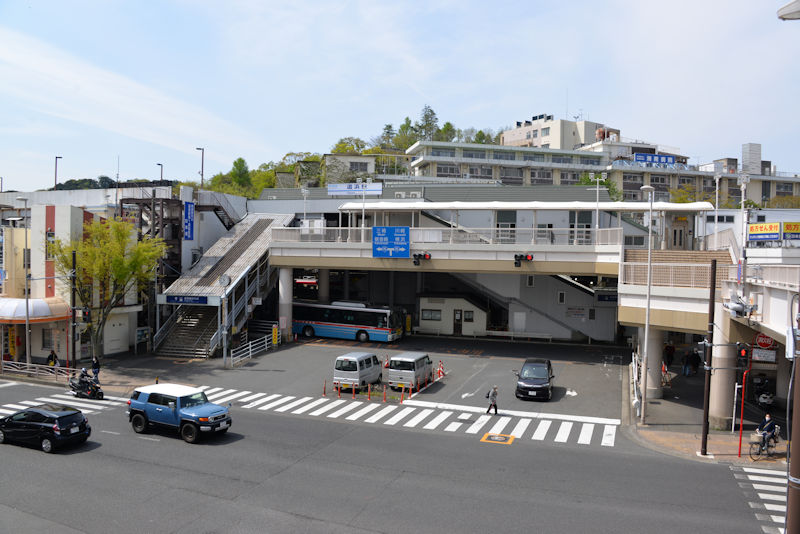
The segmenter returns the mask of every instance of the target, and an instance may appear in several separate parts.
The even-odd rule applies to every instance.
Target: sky
[[[340,137],[353,136],[369,141],[389,123],[397,127],[407,116],[417,121],[424,105],[432,106],[439,119],[463,127],[500,129],[542,113],[572,119],[577,116],[620,129],[622,136],[679,148],[695,165],[723,157],[741,158],[742,143],[762,143],[762,156],[783,171],[800,171],[800,21],[779,21],[775,12],[789,0],[554,1],[480,2],[467,0],[379,1],[160,0],[156,2],[29,0],[0,0],[0,171],[4,190],[28,191],[53,187],[57,155],[59,181],[84,178],[159,179],[162,167],[164,179],[200,181],[201,147],[205,148],[204,177],[229,171],[235,158],[243,157],[251,169],[292,152],[328,153]]]

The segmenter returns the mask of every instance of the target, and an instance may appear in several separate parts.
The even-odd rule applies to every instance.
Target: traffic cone
[[[371,384],[369,384],[368,387],[368,401],[371,400]]]
[[[323,397],[326,396],[326,380],[324,380],[323,393]]]
[[[336,387],[337,391],[337,397],[340,398],[341,398],[341,383],[337,383]]]
[[[403,402],[405,390],[405,385],[403,385],[401,391],[400,404],[404,403]]]
[[[383,385],[383,401],[385,404],[386,400],[386,385]]]
[[[356,396],[356,385],[354,382],[352,385],[352,399],[355,400]]]

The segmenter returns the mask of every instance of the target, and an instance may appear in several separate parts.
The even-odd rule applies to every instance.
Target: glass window
[[[585,165],[596,165],[594,166],[600,165],[600,159],[598,158],[592,158],[580,157],[580,164]]]
[[[53,252],[52,248],[55,241],[55,233],[49,230],[46,234],[46,260],[53,260]]]
[[[455,149],[434,148],[433,150],[432,148],[432,155],[434,156],[451,157],[455,157]]]
[[[514,153],[506,152],[494,152],[493,155],[493,159],[498,160],[513,160],[515,159],[515,155]]]
[[[431,309],[422,309],[421,311],[423,320],[441,321],[441,310]]]
[[[357,172],[368,172],[368,163],[366,162],[351,162],[349,163],[350,171]]]
[[[542,128],[541,132],[542,137],[545,137],[550,135],[550,128],[548,127],[544,128]]]
[[[492,179],[492,168],[487,165],[469,165],[469,171],[470,177],[475,178],[481,178]]]
[[[531,184],[553,184],[552,171],[550,170],[539,170],[535,171],[531,170]]]
[[[531,132],[529,131],[527,132],[526,133],[526,139],[530,139],[531,137]]]
[[[550,146],[548,142],[547,144],[545,144],[541,145],[541,148],[549,149]]]
[[[372,361],[373,365],[379,365],[379,361],[377,357],[378,356],[373,355],[372,357]]]
[[[534,139],[538,137],[538,130],[533,130],[532,133],[532,138],[534,138]]]
[[[150,393],[148,397],[148,401],[146,401],[150,404],[161,405],[162,403],[162,395],[159,393]]]
[[[589,320],[595,320],[596,316],[596,312],[595,308],[589,308]]]
[[[523,160],[525,161],[529,161],[544,162],[546,157],[542,154],[524,154],[523,156]]]
[[[579,179],[579,174],[576,172],[569,172],[561,171],[561,185],[574,185],[578,183]]]
[[[345,359],[337,359],[335,363],[335,370],[350,372],[357,371],[358,369],[357,363],[355,360]]]
[[[565,304],[565,292],[561,291],[559,291],[557,295],[557,300],[558,304]]]
[[[44,328],[41,330],[42,334],[42,349],[53,349],[54,347],[53,343],[54,331],[51,329],[46,329]]]
[[[29,412],[28,418],[28,422],[35,423],[42,423],[46,422],[48,418],[44,415],[37,412]]]
[[[538,364],[527,364],[529,365],[524,365],[520,371],[520,378],[531,378],[544,379],[549,378],[547,368],[546,366]]]
[[[474,322],[474,311],[469,310],[465,310],[464,313],[464,322]]]
[[[458,165],[436,164],[437,172],[437,177],[460,177],[460,173]]]
[[[776,196],[791,196],[793,193],[793,184],[790,182],[776,182]]]
[[[181,398],[180,406],[184,408],[187,407],[202,405],[208,402],[208,400],[204,392],[199,392],[191,395],[185,396]]]
[[[404,361],[391,359],[389,363],[389,368],[394,370],[413,371],[414,369],[414,362]]]
[[[688,185],[693,185],[695,182],[695,178],[687,176],[680,176],[678,180],[678,182],[679,186]]]
[[[463,150],[463,158],[482,159],[486,159],[486,151],[470,150]]]
[[[570,164],[573,162],[573,158],[571,156],[557,155],[553,155],[552,158],[552,162],[555,163],[566,164]]]

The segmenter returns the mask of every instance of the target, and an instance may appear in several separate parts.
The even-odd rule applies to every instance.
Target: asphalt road
[[[387,424],[328,417],[332,412],[315,416],[233,404],[234,425],[228,433],[191,446],[170,433],[133,434],[120,403],[88,414],[94,432],[86,446],[49,455],[30,447],[0,445],[0,532],[201,532],[654,532],[757,532],[761,530],[730,467],[665,456],[637,446],[619,430],[612,446],[601,445],[598,434],[586,445],[576,442],[578,419],[568,440],[532,439],[532,428],[510,444],[483,442],[480,437],[508,411],[530,412],[532,421],[547,418],[562,426],[570,417],[619,418],[621,407],[620,367],[601,353],[566,354],[557,350],[551,354],[563,396],[550,403],[523,402],[501,392],[501,415],[473,434]],[[332,343],[317,343],[274,353],[239,371],[209,371],[205,365],[186,365],[179,373],[184,381],[232,390],[318,398],[326,371],[317,367],[351,347]],[[428,398],[440,403],[459,403],[474,423],[485,400],[478,397],[485,385],[503,379],[514,385],[510,370],[526,354],[518,354],[495,347],[485,354],[439,353],[453,372]],[[49,397],[64,390],[35,385],[18,384],[0,388],[0,405]]]

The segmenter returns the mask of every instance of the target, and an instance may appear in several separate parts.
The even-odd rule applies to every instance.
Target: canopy
[[[339,206],[339,210],[344,211],[368,210],[373,211],[402,212],[437,210],[505,210],[509,211],[520,210],[551,211],[591,211],[598,209],[603,211],[626,212],[647,212],[650,208],[650,202],[588,202],[584,201],[552,202],[535,201],[519,202],[500,201],[478,202],[452,201],[454,202],[394,201],[383,201],[347,202]],[[675,203],[665,202],[654,202],[652,207],[653,211],[672,212],[695,212],[714,211],[714,206],[709,202]]]
[[[56,297],[41,299],[27,299],[29,320],[30,323],[40,323],[64,320],[70,317],[70,307],[63,299]],[[9,324],[24,324],[26,319],[26,314],[25,307],[26,299],[22,298],[16,298],[0,297],[0,323]]]

